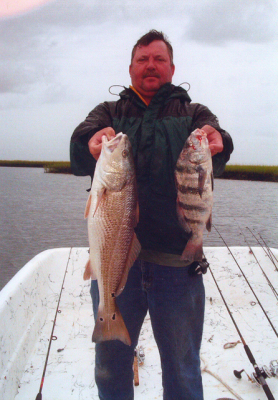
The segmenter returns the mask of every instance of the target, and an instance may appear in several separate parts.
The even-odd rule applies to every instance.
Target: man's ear
[[[175,65],[173,64],[171,65],[172,73],[172,77],[174,75],[175,69]]]

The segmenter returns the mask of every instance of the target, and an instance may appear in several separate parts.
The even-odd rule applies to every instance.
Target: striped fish
[[[206,133],[200,129],[196,129],[191,134],[187,140],[183,149],[178,159],[175,170],[175,177],[177,192],[177,213],[179,221],[184,230],[191,235],[182,254],[181,259],[191,261],[201,261],[203,253],[203,234],[205,227],[210,231],[212,222],[213,184],[212,161]]]

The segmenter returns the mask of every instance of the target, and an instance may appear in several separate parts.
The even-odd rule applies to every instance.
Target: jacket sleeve
[[[109,109],[108,103],[100,103],[96,108],[91,111],[87,117],[74,131],[71,138],[70,145],[70,156],[71,168],[74,175],[80,176],[84,176],[89,175],[93,177],[96,161],[89,151],[88,142],[95,133],[100,130],[106,127],[112,126],[112,121]]]
[[[222,152],[217,154],[212,157],[213,167],[213,172],[216,177],[221,175],[224,171],[226,163],[227,163],[234,148],[232,139],[228,132],[221,128],[219,124],[218,119],[208,108],[200,104],[197,104],[195,110],[193,117],[193,127],[192,131],[198,128],[201,129],[205,125],[209,125],[216,129],[220,133],[222,137],[224,147]]]

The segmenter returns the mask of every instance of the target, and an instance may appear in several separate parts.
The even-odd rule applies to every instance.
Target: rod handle
[[[266,382],[262,385],[262,387],[268,399],[269,400],[275,400],[275,399],[269,387]]]
[[[244,348],[249,360],[253,366],[257,363],[256,362],[250,349],[248,345],[246,344],[244,344]]]
[[[133,370],[134,372],[134,385],[137,386],[139,385],[139,377],[138,362],[137,351],[135,351],[134,354]]]

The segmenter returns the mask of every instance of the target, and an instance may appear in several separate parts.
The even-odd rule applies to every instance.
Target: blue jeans
[[[142,324],[148,310],[150,315],[154,336],[157,343],[161,359],[162,373],[162,381],[164,392],[163,400],[203,400],[203,393],[199,354],[203,329],[205,296],[202,275],[189,276],[187,267],[168,267],[137,260],[130,270],[127,283],[123,292],[116,300],[131,337],[132,345],[128,346],[117,340],[103,342],[96,345],[96,354],[95,377],[99,392],[100,400],[134,400],[133,377],[133,367],[134,350],[137,344]],[[95,319],[97,315],[99,296],[97,282],[92,280],[91,292]]]

